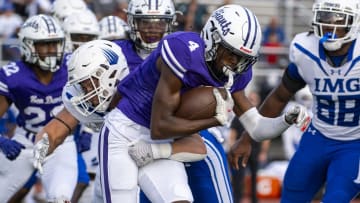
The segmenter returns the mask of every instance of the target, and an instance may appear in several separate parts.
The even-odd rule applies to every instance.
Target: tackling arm
[[[42,138],[44,134],[48,134],[49,144],[48,154],[50,154],[55,150],[57,146],[59,146],[77,125],[78,124],[78,120],[65,108],[63,108],[56,116],[56,118],[54,118],[48,123],[43,127],[41,131],[37,133],[35,143],[36,143]]]
[[[292,95],[285,87],[282,82],[268,97],[260,108],[260,114],[255,107],[250,108],[248,103],[250,103],[244,95],[243,91],[237,92],[233,95],[237,104],[235,111],[237,115],[240,115],[239,120],[243,123],[244,127],[251,137],[252,138],[257,141],[262,141],[266,139],[270,139],[275,137],[279,135],[291,125],[291,124],[296,123],[300,126],[304,124],[307,120],[307,115],[301,107],[296,106],[292,108],[283,115],[282,116],[278,116],[282,111],[285,106],[292,96]]]
[[[283,83],[280,83],[278,87],[273,90],[268,96],[262,104],[260,108],[260,113],[265,116],[270,117],[275,117],[279,115],[292,96],[294,94],[286,89]],[[249,132],[244,131],[240,139],[235,142],[228,154],[229,161],[232,166],[237,169],[239,168],[238,163],[238,159],[242,156],[242,166],[245,167],[250,155],[251,151],[251,140],[255,136],[249,134]],[[251,108],[247,99],[243,93],[238,92],[233,95],[236,104],[235,111],[237,115],[245,112]],[[263,136],[268,133],[273,134],[279,134],[278,129],[274,131],[273,127],[265,127],[266,124],[261,122],[257,122],[262,124],[258,127],[264,128],[265,134],[259,136]],[[248,130],[246,127],[247,124],[243,124],[246,130]],[[242,102],[239,106],[238,102]],[[282,122],[286,121],[282,118]],[[273,124],[269,126],[274,126]],[[278,125],[274,127],[279,127]]]

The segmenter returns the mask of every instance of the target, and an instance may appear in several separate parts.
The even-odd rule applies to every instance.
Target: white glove
[[[40,174],[43,174],[43,164],[48,153],[49,145],[48,134],[46,133],[44,133],[43,137],[35,144],[33,154],[34,158],[33,165],[38,170]]]
[[[310,116],[308,115],[306,107],[304,107],[300,105],[296,105],[291,107],[286,111],[285,116],[285,121],[290,124],[296,124],[295,126],[299,128],[300,128],[301,131],[305,131],[309,124],[311,120]]]
[[[153,152],[151,146],[151,144],[146,142],[142,140],[138,140],[129,144],[128,152],[130,156],[135,162],[138,167],[142,167],[153,161],[154,161]]]
[[[218,120],[221,125],[226,125],[232,117],[232,112],[234,104],[234,102],[230,93],[227,89],[225,89],[227,93],[226,99],[223,99],[223,98],[220,92],[217,88],[213,88],[213,93],[215,97],[217,103],[216,110],[216,114],[214,117]]]

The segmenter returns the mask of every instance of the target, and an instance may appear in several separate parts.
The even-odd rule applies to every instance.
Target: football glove
[[[291,107],[286,111],[285,116],[285,121],[289,124],[295,124],[296,127],[300,128],[301,131],[305,131],[308,126],[310,123],[311,119],[307,112],[307,108],[300,105],[296,105]]]
[[[213,93],[215,97],[217,103],[216,108],[216,113],[214,117],[216,118],[221,125],[225,125],[229,122],[233,115],[232,112],[234,106],[234,102],[230,93],[229,90],[225,89],[227,95],[225,100],[224,98],[223,98],[220,92],[217,88],[213,88]]]
[[[44,133],[43,137],[35,144],[33,153],[34,159],[33,166],[38,170],[40,174],[43,174],[43,165],[45,161],[46,155],[47,157],[49,147],[49,143],[48,134],[46,133]]]
[[[8,138],[4,137],[0,135],[0,148],[3,152],[7,158],[7,159],[11,160],[11,161],[16,159],[19,154],[20,154],[22,149],[25,149],[25,146],[15,140],[12,140]]]

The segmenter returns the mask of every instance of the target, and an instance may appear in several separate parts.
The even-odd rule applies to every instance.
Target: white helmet
[[[66,50],[72,52],[76,48],[85,42],[86,42],[97,39],[99,35],[100,31],[99,29],[99,25],[95,15],[92,11],[88,10],[86,10],[80,13],[73,13],[66,18],[63,24],[64,32],[65,30],[66,40]]]
[[[120,47],[111,41],[103,40],[93,40],[82,45],[77,49],[75,50],[70,59],[68,69],[68,81],[67,86],[72,86],[78,91],[70,100],[79,113],[85,116],[88,116],[95,112],[100,113],[106,112],[113,96],[116,91],[116,87],[118,82],[128,75],[129,71],[125,57]],[[90,87],[81,86],[82,82],[87,82],[91,86],[90,90],[86,91],[84,90]],[[98,103],[95,107],[92,102],[94,98],[97,98]]]
[[[52,15],[62,24],[66,17],[67,17],[73,13],[83,12],[83,11],[87,9],[86,3],[82,0],[55,0],[52,5]]]
[[[42,69],[48,71],[55,72],[60,68],[59,65],[63,55],[64,49],[64,33],[61,28],[57,21],[51,16],[41,14],[30,17],[26,20],[20,29],[18,36],[20,41],[21,49],[21,54],[26,62],[38,65]],[[35,47],[35,43],[56,43],[56,52],[52,53],[48,53],[44,56],[40,56]]]
[[[324,48],[330,51],[334,51],[340,49],[343,44],[351,41],[355,39],[358,33],[359,29],[359,25],[360,5],[358,0],[317,0],[313,6],[313,19],[312,24],[315,35],[320,38]],[[336,34],[336,31],[340,28],[345,29],[347,33],[343,37],[339,38]],[[329,32],[323,33],[325,27],[327,29],[333,29]]]
[[[124,21],[120,18],[116,16],[106,16],[99,21],[100,29],[100,34],[99,38],[102,39],[108,40],[127,39],[130,28],[125,21]]]
[[[248,9],[237,5],[232,4],[220,7],[213,12],[204,26],[201,32],[201,36],[205,43],[205,57],[207,62],[213,62],[216,58],[218,53],[217,52],[219,45],[221,45],[228,50],[239,57],[239,61],[236,68],[235,73],[241,73],[247,70],[252,64],[256,62],[261,42],[262,33],[261,28],[256,16]],[[231,71],[228,67],[224,66],[222,72],[222,74],[228,75]],[[214,74],[214,68],[210,66],[210,71]]]
[[[176,17],[175,13],[174,2],[171,0],[130,0],[127,11],[128,23],[130,27],[130,38],[135,44],[138,49],[142,49],[147,51],[151,51],[156,48],[161,38],[172,32]]]

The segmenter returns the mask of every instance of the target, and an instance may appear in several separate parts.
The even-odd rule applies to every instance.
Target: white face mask
[[[43,60],[39,59],[38,62],[39,65],[41,69],[46,70],[44,71],[49,71],[54,72],[58,70],[57,65],[57,57],[55,56],[48,56]]]
[[[234,75],[235,73],[225,66],[224,65],[223,70],[225,75],[228,76],[228,80],[224,87],[229,90],[230,90],[233,84],[234,79]]]
[[[332,41],[334,42],[328,41],[323,42],[322,44],[326,50],[331,51],[335,51],[340,49],[342,45],[343,44],[339,41]]]

